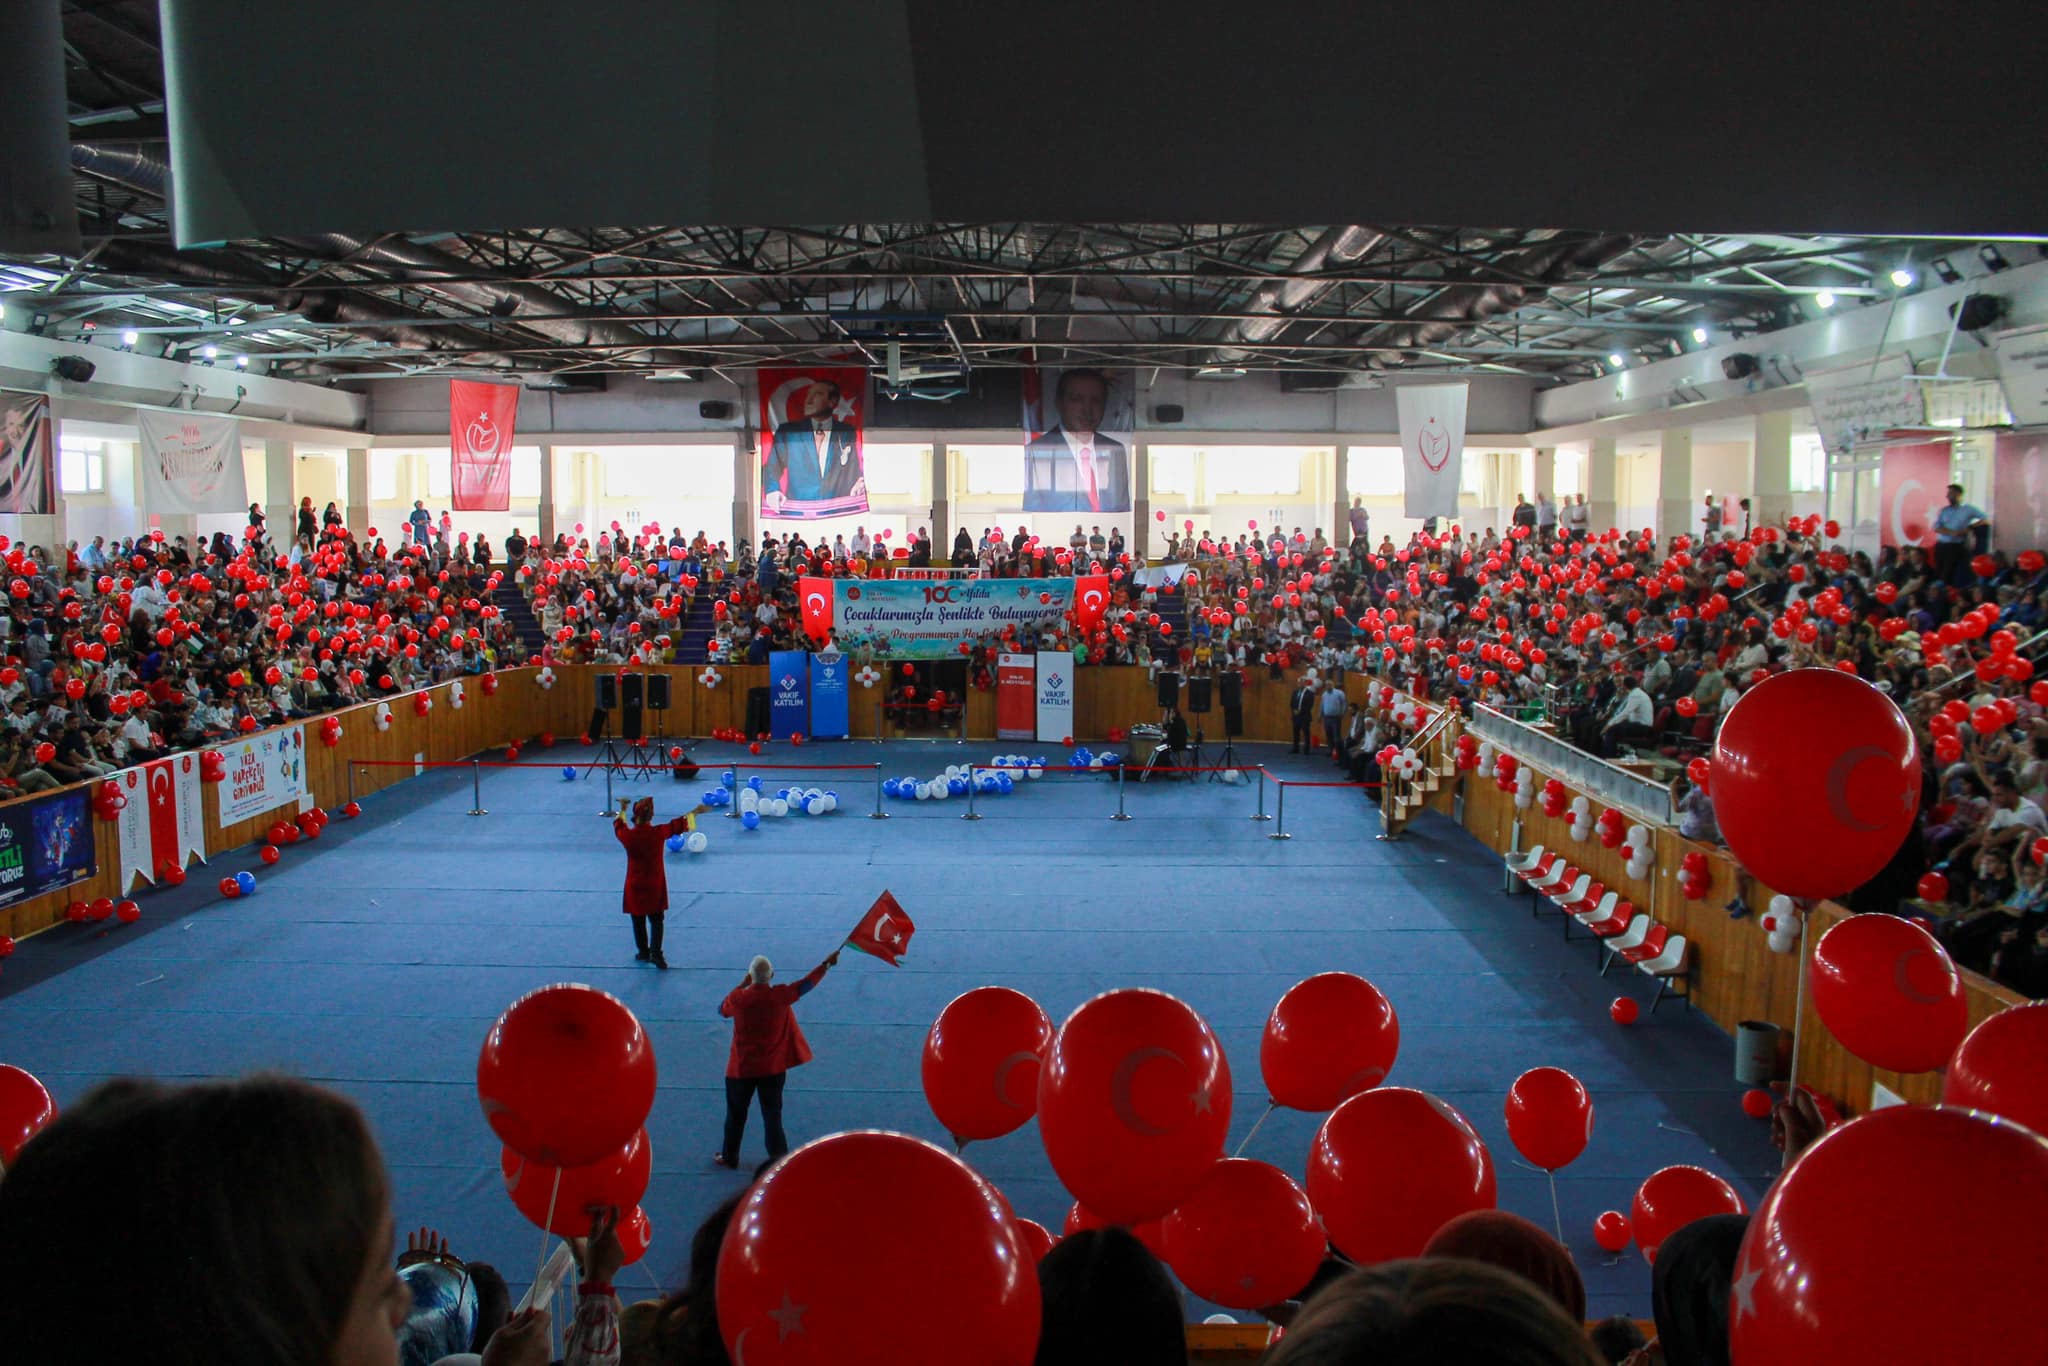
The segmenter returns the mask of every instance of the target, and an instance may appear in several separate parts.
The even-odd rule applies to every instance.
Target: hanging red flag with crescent
[[[802,630],[807,637],[822,645],[831,638],[833,623],[833,579],[822,577],[804,576],[799,579],[799,594]]]
[[[518,386],[459,380],[450,380],[450,409],[452,510],[509,512],[512,450],[519,394]]]
[[[1077,576],[1074,589],[1074,613],[1077,627],[1084,634],[1089,634],[1100,628],[1110,597],[1110,580],[1106,574]]]

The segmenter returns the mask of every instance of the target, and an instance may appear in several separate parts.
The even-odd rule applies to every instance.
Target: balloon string
[[[1565,1243],[1554,1170],[1546,1170],[1553,1209],[1553,1215],[1556,1234],[1560,1243]]]
[[[551,1227],[562,1177],[562,1169],[557,1166],[549,1199],[546,1218],[543,1223],[543,1233],[540,1263],[535,1279],[537,1284],[545,1270],[549,1252],[549,1243],[552,1236]]]
[[[1274,1111],[1275,1103],[1269,1100],[1264,1110],[1234,1152],[1233,1157],[1240,1156],[1248,1146],[1266,1119]]]
[[[1791,1060],[1787,1097],[1798,1091],[1800,1064],[1800,1036],[1803,1024],[1803,1014],[1807,975],[1809,971],[1808,942],[1808,930],[1810,919],[1810,903],[1794,902],[1800,917],[1800,931]]]

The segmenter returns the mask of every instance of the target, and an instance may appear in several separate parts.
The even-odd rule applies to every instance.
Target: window
[[[1350,447],[1346,454],[1346,482],[1350,495],[1374,498],[1399,496],[1404,490],[1402,455],[1399,447]]]
[[[1300,471],[1302,451],[1298,448],[1231,447],[1210,450],[1205,453],[1211,497],[1235,495],[1293,495],[1300,492]]]
[[[100,493],[104,491],[105,465],[105,443],[97,439],[65,437],[60,441],[60,490],[65,493]]]
[[[1791,441],[1789,478],[1790,492],[1820,492],[1823,487],[1826,460],[1824,448],[1817,434],[1796,435]]]
[[[398,498],[398,474],[400,453],[394,450],[373,449],[369,453],[369,492],[371,501],[381,503],[395,502]]]
[[[929,500],[926,490],[931,460],[930,445],[863,441],[862,451],[866,482],[871,504],[900,503],[921,503]]]
[[[1555,495],[1560,501],[1585,491],[1585,469],[1587,457],[1585,452],[1568,448],[1557,449],[1555,457],[1554,474]]]
[[[953,448],[960,454],[964,474],[965,492],[968,496],[1006,495],[1021,498],[1024,491],[1024,459],[1022,446],[965,446]]]
[[[540,496],[540,483],[541,453],[538,447],[515,446],[511,451],[512,465],[510,484],[510,498],[517,500],[538,500]]]
[[[1150,487],[1154,494],[1170,494],[1192,499],[1196,491],[1196,452],[1193,448],[1152,446],[1148,452]]]
[[[452,453],[446,449],[423,452],[427,479],[427,497],[438,500],[448,499],[452,493]]]

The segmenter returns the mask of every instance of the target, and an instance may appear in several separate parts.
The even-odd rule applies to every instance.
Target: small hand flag
[[[892,894],[885,890],[867,912],[846,940],[848,946],[872,955],[894,966],[900,966],[900,957],[906,952],[916,927]]]

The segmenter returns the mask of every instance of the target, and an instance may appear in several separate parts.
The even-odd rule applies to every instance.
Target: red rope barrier
[[[1383,784],[1359,782],[1311,781],[1288,780],[1275,778],[1276,785],[1291,788],[1328,788],[1379,789]]]
[[[521,761],[462,760],[457,761],[363,760],[352,761],[354,767],[394,767],[426,769],[448,767],[469,767],[557,769],[564,767],[601,767],[600,759],[556,763]],[[876,764],[804,765],[767,764],[748,762],[699,762],[686,755],[684,760],[668,761],[665,756],[650,755],[646,758],[649,765],[665,767],[671,762],[692,762],[702,771],[715,771],[734,766],[755,771],[874,771]],[[638,767],[637,762],[620,761],[623,767]]]

